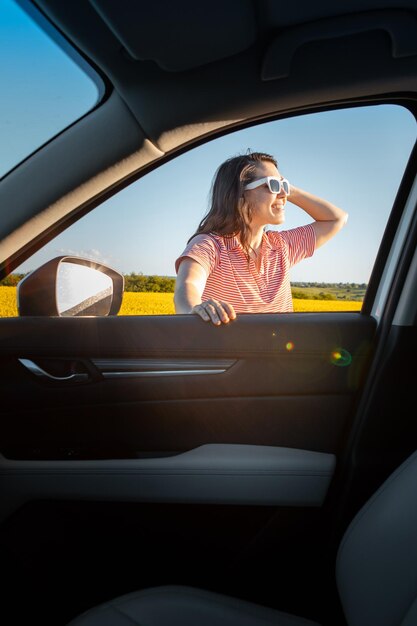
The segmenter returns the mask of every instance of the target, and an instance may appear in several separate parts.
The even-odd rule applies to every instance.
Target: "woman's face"
[[[287,201],[287,196],[282,188],[279,194],[271,193],[266,183],[254,189],[244,191],[244,198],[251,207],[252,211],[251,217],[248,222],[252,230],[263,227],[268,224],[275,225],[282,224],[285,220],[285,205]],[[258,165],[255,180],[269,176],[273,176],[282,179],[283,177],[272,162],[263,162]]]

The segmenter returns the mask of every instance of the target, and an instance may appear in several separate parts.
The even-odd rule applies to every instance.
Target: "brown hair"
[[[246,154],[230,158],[220,165],[214,176],[210,193],[210,206],[209,210],[198,226],[197,230],[189,241],[196,235],[204,233],[213,233],[228,237],[238,236],[245,253],[249,253],[250,228],[245,218],[245,211],[250,222],[251,214],[251,207],[247,202],[242,202],[244,186],[256,179],[257,167],[261,162],[269,162],[277,166],[277,160],[269,154],[257,152],[247,152]]]

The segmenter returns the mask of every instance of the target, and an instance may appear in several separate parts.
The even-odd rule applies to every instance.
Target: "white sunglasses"
[[[269,176],[257,180],[251,183],[247,184],[243,189],[248,190],[254,189],[264,184],[267,184],[270,192],[274,194],[280,194],[283,188],[286,195],[290,195],[290,182],[286,179],[280,179],[276,177]]]

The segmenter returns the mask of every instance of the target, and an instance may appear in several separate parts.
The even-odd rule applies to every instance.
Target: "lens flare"
[[[330,358],[331,364],[341,367],[345,367],[350,365],[352,361],[352,357],[350,353],[346,349],[342,348],[338,348],[331,352]]]
[[[295,347],[293,342],[289,341],[288,343],[287,341],[285,348],[286,346],[287,351],[292,351],[294,348]]]

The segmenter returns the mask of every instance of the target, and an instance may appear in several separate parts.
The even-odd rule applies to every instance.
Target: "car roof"
[[[273,0],[213,0],[207,4],[189,0],[141,2],[126,0],[74,0],[70,3],[59,0],[37,0],[33,3],[104,78],[106,93],[97,107],[31,155],[0,181],[0,204],[5,207],[0,220],[0,268],[3,276],[16,267],[48,240],[117,190],[165,161],[210,138],[257,122],[331,107],[383,101],[403,102],[411,106],[416,87],[417,61],[417,1],[351,0],[312,3],[306,0],[289,5]]]

